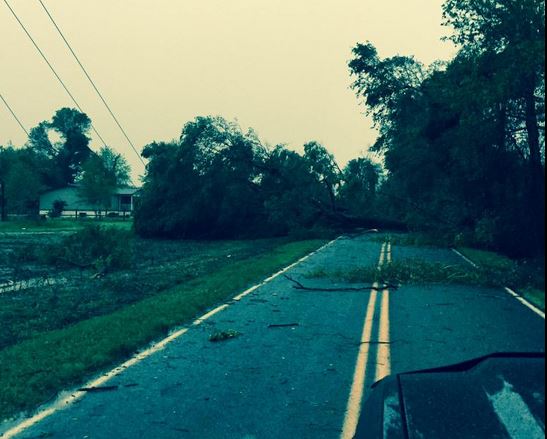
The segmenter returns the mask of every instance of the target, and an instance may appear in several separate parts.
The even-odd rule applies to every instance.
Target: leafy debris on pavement
[[[240,332],[233,330],[229,330],[227,331],[220,331],[215,333],[210,336],[209,341],[213,343],[216,343],[225,341],[233,339],[238,337],[242,335]]]

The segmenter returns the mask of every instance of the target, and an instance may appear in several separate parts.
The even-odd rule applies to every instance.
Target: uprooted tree
[[[236,124],[219,117],[199,117],[185,126],[179,141],[154,143],[145,148],[144,155],[149,161],[144,185],[135,216],[136,231],[145,236],[163,236],[187,238],[249,237],[281,235],[334,222],[346,222],[350,214],[339,202],[344,175],[351,177],[353,188],[361,175],[352,168],[345,171],[339,169],[333,157],[323,146],[316,142],[306,143],[304,156],[288,150],[282,145],[271,148],[264,145],[252,130],[246,133]],[[376,167],[370,167],[370,173],[377,171]],[[379,179],[372,178],[374,186]]]

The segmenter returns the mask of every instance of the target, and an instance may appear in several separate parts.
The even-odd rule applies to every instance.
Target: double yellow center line
[[[344,422],[341,439],[353,439],[357,430],[361,409],[365,394],[365,386],[368,375],[369,358],[373,344],[372,336],[375,320],[378,297],[379,284],[375,283],[371,291],[369,303],[367,308],[358,356]],[[390,314],[389,310],[390,300],[390,293],[388,289],[383,289],[381,297],[380,319],[378,333],[378,340],[373,345],[379,347],[376,351],[377,358],[374,382],[383,379],[391,374],[390,326]],[[391,243],[385,242],[382,247],[378,265],[379,270],[384,264],[392,262],[392,248]]]

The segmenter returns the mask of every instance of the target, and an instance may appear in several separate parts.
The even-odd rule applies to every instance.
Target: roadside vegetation
[[[195,242],[154,241],[133,238],[122,245],[132,249],[131,267],[115,266],[102,276],[96,276],[97,266],[91,265],[80,271],[67,284],[32,289],[0,295],[0,324],[3,329],[0,337],[0,420],[34,408],[56,396],[58,391],[81,384],[84,379],[126,358],[147,344],[167,334],[170,329],[188,322],[214,305],[235,295],[247,287],[319,247],[325,241],[315,240],[292,242],[287,239],[243,241]],[[67,248],[66,243],[59,245],[62,241],[48,244],[54,248]],[[101,233],[96,231],[85,231],[85,235]]]
[[[509,286],[539,308],[545,311],[545,258],[540,258],[516,260],[512,260],[505,256],[494,252],[469,248],[458,248],[459,251],[480,267],[480,270],[486,271],[497,277],[506,284],[503,286]]]
[[[96,213],[108,211],[115,189],[132,183],[126,160],[112,149],[91,146],[92,119],[76,109],[63,108],[30,130],[25,145],[0,147],[0,420],[51,399],[59,390],[82,383],[82,379],[120,361],[174,327],[191,321],[196,315],[318,247],[334,231],[378,228],[412,233],[392,236],[392,244],[456,247],[480,266],[476,270],[462,263],[451,265],[402,260],[378,269],[372,266],[350,272],[311,273],[315,276],[331,276],[349,281],[407,284],[452,283],[498,287],[509,286],[545,309],[545,6],[543,1],[445,0],[444,24],[458,52],[453,60],[425,66],[411,55],[384,57],[370,41],[355,45],[349,67],[355,91],[380,134],[370,152],[340,167],[326,146],[310,139],[298,153],[283,144],[269,146],[251,129],[245,131],[236,123],[217,116],[201,116],[182,124],[179,139],[153,142],[141,150],[147,166],[136,200],[133,221],[61,221],[65,200],[56,200],[47,219],[40,218],[40,193],[78,185],[80,196],[97,208]],[[212,341],[225,341],[238,335],[227,331],[212,335]]]
[[[14,267],[26,277],[33,278],[47,276],[49,282],[45,281],[38,286],[0,295],[0,321],[3,329],[0,335],[0,349],[13,345],[39,334],[64,327],[100,315],[107,314],[177,286],[196,281],[220,268],[235,262],[266,254],[289,242],[288,239],[201,242],[189,241],[174,242],[170,241],[142,240],[126,232],[97,228],[93,228],[54,240],[48,237],[34,238],[26,244],[12,247],[13,253],[9,258]],[[0,242],[7,246],[10,242],[0,238]],[[7,277],[14,278],[13,273],[6,273]]]
[[[182,122],[178,139],[152,142],[141,150],[147,166],[135,211],[135,230],[141,237],[179,239],[234,239],[285,236],[315,229],[365,227],[432,233],[458,244],[502,252],[512,257],[537,257],[545,254],[545,4],[542,0],[500,1],[445,0],[443,7],[444,25],[458,52],[452,60],[425,65],[411,55],[383,56],[371,41],[355,44],[349,65],[354,91],[380,134],[369,153],[340,167],[327,146],[311,139],[303,145],[267,145],[257,134],[219,116],[202,116]],[[39,193],[77,183],[83,197],[105,211],[113,188],[130,183],[128,164],[110,148],[91,148],[91,118],[75,109],[64,108],[32,129],[24,147],[0,146],[0,183],[5,193],[1,203],[3,220],[10,214],[36,214]],[[303,146],[303,153],[293,151],[296,146]]]
[[[537,277],[533,277],[519,269],[517,265],[512,265],[507,269],[501,269],[497,267],[490,267],[482,266],[477,269],[461,264],[448,265],[441,263],[435,263],[413,259],[399,261],[384,265],[380,268],[375,266],[365,267],[350,272],[332,273],[333,277],[338,277],[350,282],[360,283],[365,282],[375,282],[392,285],[459,284],[489,287],[510,287],[518,291],[524,291],[534,288],[544,288],[543,280]]]

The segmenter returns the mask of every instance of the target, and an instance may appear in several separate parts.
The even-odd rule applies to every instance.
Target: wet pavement
[[[377,264],[383,243],[368,237],[342,238],[292,269],[286,274],[304,284],[334,291],[306,291],[295,289],[295,282],[280,276],[196,326],[158,352],[108,381],[104,391],[92,392],[16,436],[23,439],[52,437],[62,439],[186,438],[267,439],[290,438],[307,439],[338,438],[342,433],[356,366],[364,341],[369,345],[365,388],[370,387],[378,377],[374,372],[381,361],[388,361],[393,373],[443,366],[496,352],[545,352],[544,320],[502,290],[453,286],[406,286],[389,293],[364,291],[342,291],[355,285],[334,284],[330,279],[309,278],[310,273],[330,272]],[[450,250],[393,247],[393,259],[414,258],[458,264],[466,264]],[[218,343],[209,342],[211,334],[233,330],[239,337]],[[374,308],[369,340],[362,340],[365,314]],[[382,339],[387,322],[389,330],[389,343]],[[378,299],[370,305],[373,294]]]

